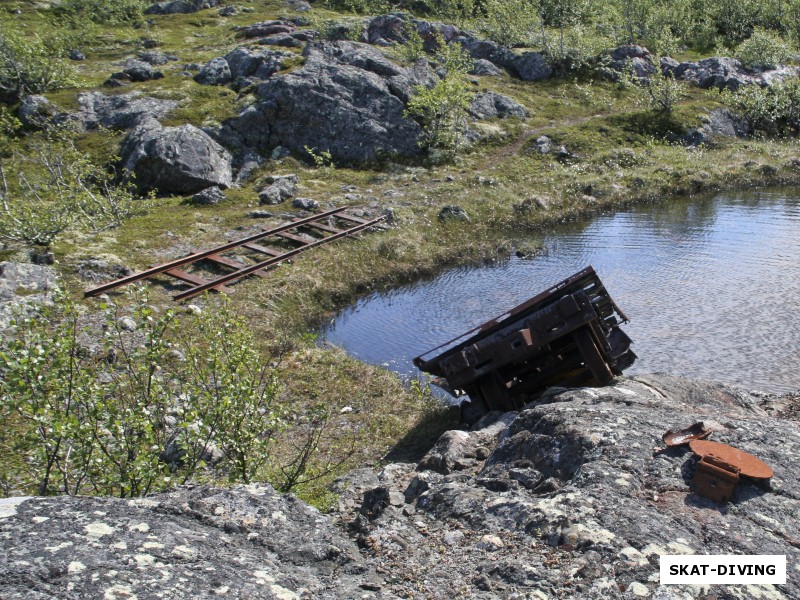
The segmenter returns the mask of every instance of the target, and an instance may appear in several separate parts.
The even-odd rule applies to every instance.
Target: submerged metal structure
[[[629,320],[611,298],[594,269],[589,266],[505,313],[414,359],[414,364],[421,370],[437,377],[436,383],[456,397],[469,395],[469,405],[463,404],[465,421],[491,410],[518,410],[549,386],[604,385],[634,363],[636,356],[630,349],[631,341],[618,325]]]

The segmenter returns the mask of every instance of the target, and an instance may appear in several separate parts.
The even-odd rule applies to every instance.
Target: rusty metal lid
[[[712,456],[738,468],[741,475],[749,477],[766,479],[773,476],[773,469],[756,457],[746,452],[726,444],[707,440],[692,440],[689,445],[692,451],[702,457],[707,456]]]
[[[711,434],[712,430],[706,427],[704,422],[697,422],[690,426],[678,431],[668,430],[661,438],[668,447],[680,446],[689,444],[693,440],[698,440],[707,438]]]

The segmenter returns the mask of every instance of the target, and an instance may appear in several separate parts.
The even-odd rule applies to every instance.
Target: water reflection
[[[625,327],[640,361],[627,373],[661,371],[734,383],[750,388],[778,392],[800,389],[800,310],[800,197],[783,192],[741,193],[635,209],[560,228],[543,237],[545,252],[533,259],[512,259],[500,265],[448,271],[434,280],[366,298],[339,315],[322,336],[361,359],[386,366],[410,377],[418,373],[409,360],[516,304],[589,264],[595,267],[615,300],[633,321]]]

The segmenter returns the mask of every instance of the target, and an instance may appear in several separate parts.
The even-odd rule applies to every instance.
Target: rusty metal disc
[[[712,456],[738,468],[740,470],[740,474],[749,477],[766,479],[773,476],[773,469],[756,457],[746,452],[726,444],[707,440],[692,440],[689,445],[692,451],[700,456]]]

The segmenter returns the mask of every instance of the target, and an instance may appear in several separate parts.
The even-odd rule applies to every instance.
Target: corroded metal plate
[[[731,465],[739,469],[740,474],[747,477],[768,479],[773,476],[773,469],[756,457],[746,452],[728,445],[717,442],[706,440],[692,440],[689,445],[692,451],[702,457],[711,456]]]
[[[704,422],[699,422],[678,431],[669,430],[661,437],[668,447],[687,445],[693,440],[706,439],[711,433],[711,429],[705,427]]]

